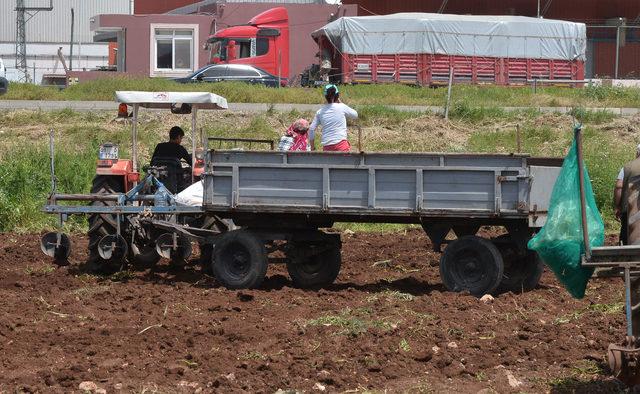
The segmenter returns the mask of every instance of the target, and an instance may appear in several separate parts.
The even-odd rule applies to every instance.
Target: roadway
[[[32,110],[53,111],[67,109],[78,111],[117,111],[117,103],[109,101],[51,101],[29,100],[0,100],[0,110]],[[252,103],[229,103],[229,109],[233,111],[252,112],[260,113],[271,110],[287,112],[295,109],[302,112],[317,110],[321,104],[292,104],[288,103],[282,104]],[[535,109],[543,113],[567,113],[571,111],[573,107],[502,107],[503,110],[509,112]],[[444,113],[444,107],[438,106],[422,106],[388,105],[387,107],[403,111]],[[586,110],[595,111],[607,111],[619,116],[633,116],[640,113],[640,108],[619,108],[586,108]]]

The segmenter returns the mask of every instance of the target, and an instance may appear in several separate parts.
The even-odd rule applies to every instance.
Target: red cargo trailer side
[[[454,82],[460,83],[509,85],[525,85],[527,80],[540,79],[557,81],[559,85],[564,82],[584,79],[584,61],[580,60],[569,61],[553,59],[498,58],[474,56],[458,56],[423,54],[371,55],[362,55],[342,54],[340,67],[331,74],[341,76],[341,83],[381,83],[390,82],[421,85],[425,86],[447,84],[451,68],[453,68]]]

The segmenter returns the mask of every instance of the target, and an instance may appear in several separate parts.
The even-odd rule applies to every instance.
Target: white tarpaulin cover
[[[313,32],[312,37],[326,36],[335,47],[344,53],[358,55],[423,53],[434,54],[491,57],[578,60],[585,60],[586,40],[586,24],[565,21],[517,16],[492,16],[419,13],[398,13],[389,15],[354,17],[342,17]]]
[[[141,107],[150,108],[171,108],[171,105],[175,103],[196,105],[200,109],[227,109],[228,107],[226,98],[207,92],[156,92],[134,91],[116,91],[116,101],[120,103],[131,104],[140,104]]]
[[[194,183],[179,193],[175,197],[175,201],[180,204],[191,206],[203,206],[203,181],[199,181]]]

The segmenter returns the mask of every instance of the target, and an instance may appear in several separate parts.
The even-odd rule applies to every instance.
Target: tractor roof
[[[128,104],[132,105],[136,104],[146,108],[164,108],[169,109],[176,104],[189,104],[195,106],[199,109],[228,109],[227,100],[223,97],[207,92],[156,92],[134,91],[116,91],[115,96],[116,102]]]

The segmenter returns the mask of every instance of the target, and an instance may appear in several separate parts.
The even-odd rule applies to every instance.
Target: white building
[[[52,0],[54,10],[38,12],[29,19],[29,10],[27,15],[26,32],[27,43],[26,47],[28,71],[31,80],[37,83],[41,82],[43,74],[57,74],[64,75],[64,70],[57,56],[58,48],[61,47],[68,66],[71,62],[74,70],[86,70],[108,65],[109,48],[107,43],[93,43],[93,34],[90,30],[90,20],[93,16],[101,14],[132,14],[133,0]],[[15,0],[0,0],[0,55],[7,69],[7,80],[17,80],[21,74],[16,71],[16,24],[17,16]],[[50,0],[25,0],[25,7],[49,7]],[[73,59],[69,59],[71,32],[71,8],[74,8],[74,34]]]

